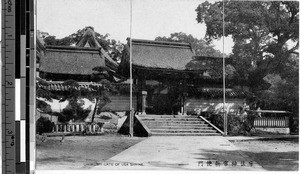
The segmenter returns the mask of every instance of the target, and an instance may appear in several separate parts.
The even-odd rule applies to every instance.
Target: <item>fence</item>
[[[60,132],[69,133],[81,133],[83,132],[96,133],[101,131],[101,127],[99,125],[95,124],[77,123],[71,123],[67,124],[55,124],[55,125],[52,132],[56,132],[56,133]]]
[[[264,117],[260,118],[256,118],[254,122],[254,127],[264,127],[281,128],[288,128],[289,126],[289,118],[287,117]]]

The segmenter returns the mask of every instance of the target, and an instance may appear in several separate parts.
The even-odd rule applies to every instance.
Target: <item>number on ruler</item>
[[[9,81],[6,81],[6,84],[10,86],[13,85],[13,82]]]
[[[7,131],[8,135],[11,135],[11,141],[10,145],[11,147],[15,145],[14,142],[15,144],[15,136],[11,134],[13,134],[13,131],[9,130]]]
[[[8,4],[7,11],[10,13],[12,10],[12,1],[10,0],[8,0]]]

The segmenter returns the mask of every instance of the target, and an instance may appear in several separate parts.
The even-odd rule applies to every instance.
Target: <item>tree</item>
[[[287,61],[291,53],[300,54],[296,51],[299,45],[299,2],[295,1],[287,1],[283,2],[275,1],[244,1],[240,2],[234,1],[225,1],[224,7],[225,15],[225,31],[224,36],[232,36],[235,43],[234,54],[237,56],[245,48],[251,51],[252,63],[256,66],[264,66],[270,72],[282,73],[282,68]],[[198,6],[196,10],[197,14],[197,21],[200,23],[205,23],[207,27],[206,34],[206,39],[210,41],[219,38],[223,35],[223,27],[222,14],[223,6],[222,2],[217,2],[213,4],[206,1]],[[290,50],[287,46],[287,41],[291,41],[295,44]]]
[[[38,108],[42,111],[46,113],[52,113],[51,106],[44,101],[37,98],[42,98],[43,98],[48,101],[52,101],[53,94],[48,90],[43,87],[50,85],[47,82],[40,78],[37,78],[36,93],[37,99],[36,100],[37,108]]]
[[[67,100],[69,101],[69,105],[64,109],[63,110],[62,114],[66,116],[66,118],[64,120],[65,122],[73,119],[76,120],[81,120],[83,119],[80,114],[78,114],[79,109],[80,111],[80,106],[78,103],[78,99],[82,96],[81,92],[80,87],[77,81],[73,80],[67,80],[63,82],[63,84],[66,88],[67,90],[65,95],[63,95],[61,101]]]
[[[96,72],[92,74],[92,78],[94,82],[96,82],[97,85],[92,84],[89,86],[92,90],[91,94],[90,92],[89,94],[90,98],[96,99],[95,100],[95,105],[92,116],[91,123],[95,122],[94,121],[95,115],[100,113],[102,108],[108,103],[112,101],[109,98],[110,94],[114,92],[115,92],[115,90],[111,83],[112,79],[108,68],[104,67],[96,67],[92,69]]]
[[[161,37],[161,36],[155,38],[156,41],[161,41],[178,42],[182,42],[191,44],[191,47],[195,50],[195,54],[198,56],[207,56],[218,57],[222,57],[222,53],[218,50],[216,50],[215,51],[214,46],[202,39],[198,39],[192,36],[191,34],[187,35],[186,33],[181,32],[177,33],[178,32],[170,34],[170,37],[164,37],[166,36]]]
[[[271,84],[271,87],[267,90],[261,92],[260,95],[260,103],[264,105],[264,107],[268,109],[277,108],[283,110],[288,110],[294,113],[298,113],[299,111],[298,102],[299,98],[299,76],[298,78],[299,72],[299,60],[295,55],[290,58],[291,59],[289,64],[287,64],[283,74],[281,76],[274,74],[270,74],[264,78],[267,82]]]
[[[229,1],[210,3],[206,1],[198,6],[196,10],[197,14],[197,21],[200,23],[205,23],[207,27],[206,34],[206,40],[211,41],[219,38],[223,36],[231,36],[235,44],[233,50],[232,58],[230,63],[236,68],[234,84],[243,84],[250,87],[251,91],[258,95],[259,101],[266,98],[262,96],[269,96],[268,100],[263,100],[269,102],[270,109],[278,109],[277,105],[284,109],[289,110],[293,112],[298,111],[298,95],[294,95],[297,99],[290,95],[281,95],[287,93],[298,94],[298,59],[299,54],[297,50],[299,46],[299,2],[295,1],[243,1],[239,2],[235,1]],[[270,74],[280,75],[281,81],[275,85],[266,81],[265,77]],[[224,24],[223,21],[223,2],[224,4]],[[225,27],[225,33],[223,33],[223,24]],[[272,92],[266,93],[267,90]],[[290,103],[294,103],[293,107]]]
[[[92,69],[96,72],[92,74],[92,81],[97,83],[89,85],[89,89],[81,88],[76,80],[68,80],[63,83],[67,88],[65,95],[56,98],[62,97],[61,101],[66,100],[70,101],[68,107],[64,109],[62,114],[59,114],[62,119],[63,123],[72,119],[78,120],[82,120],[86,117],[86,113],[81,107],[78,103],[78,99],[82,97],[86,97],[90,99],[95,99],[96,101],[95,107],[93,111],[92,118],[92,123],[97,112],[99,114],[101,110],[106,104],[110,102],[109,97],[110,93],[115,91],[110,82],[114,81],[113,74],[108,67],[96,67]],[[100,45],[115,61],[119,61],[123,50],[124,44],[120,43],[113,39],[108,39],[109,34],[102,35],[96,32],[95,33],[95,38]],[[61,39],[58,39],[54,36],[49,36],[44,39],[46,45],[71,46],[79,42],[82,38],[87,28],[94,30],[94,28],[90,26],[84,28],[79,30],[75,33]]]

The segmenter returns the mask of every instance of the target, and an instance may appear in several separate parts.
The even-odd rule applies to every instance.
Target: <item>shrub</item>
[[[81,121],[85,119],[91,111],[92,110],[87,110],[82,108],[78,103],[77,105],[73,106],[69,105],[65,108],[63,110],[61,114],[58,119],[59,119],[59,121],[64,123],[69,121],[73,119],[75,120],[79,120]],[[73,108],[76,107],[75,109]]]
[[[255,117],[255,114],[251,113],[248,113],[244,115],[240,114],[228,114],[227,117],[227,131],[229,135],[239,135],[243,134],[246,135],[250,134],[251,129],[252,130]],[[224,119],[222,114],[208,114],[208,120],[210,120],[210,122],[219,128],[219,129],[224,130]]]
[[[36,125],[36,130],[37,134],[41,134],[40,135],[44,133],[51,132],[52,132],[54,125],[54,123],[49,120],[50,119],[43,117],[41,117],[37,120]]]
[[[44,101],[38,100],[36,100],[36,104],[37,106],[36,107],[43,111],[43,112],[48,113],[52,112],[51,106]]]

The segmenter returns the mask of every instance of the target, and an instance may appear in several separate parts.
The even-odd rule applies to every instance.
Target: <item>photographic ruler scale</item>
[[[34,148],[35,137],[29,135],[31,134],[35,135],[34,117],[35,113],[35,58],[36,54],[35,49],[35,0],[2,0],[2,47],[1,45],[2,57],[2,173],[8,174],[23,173],[29,173],[34,170],[34,156],[33,152]]]

